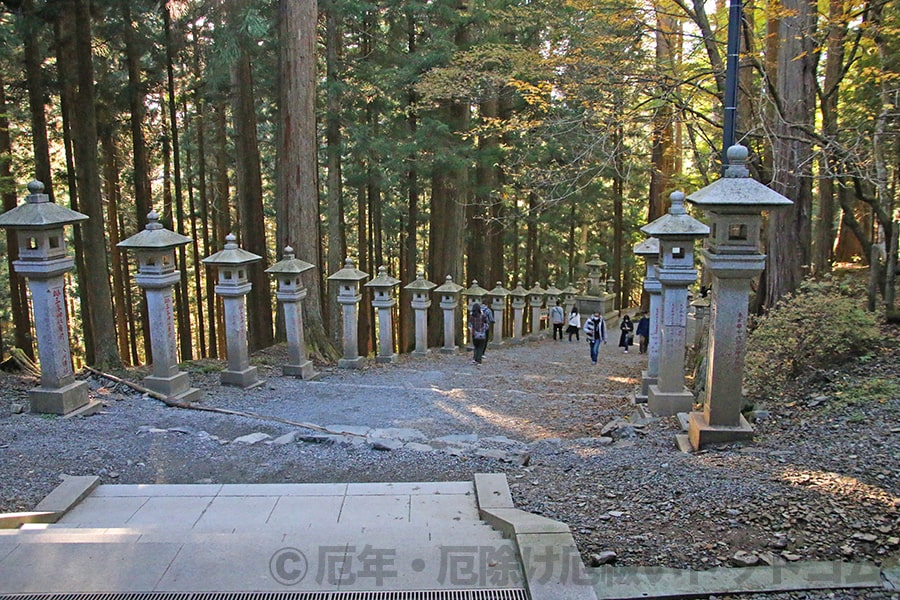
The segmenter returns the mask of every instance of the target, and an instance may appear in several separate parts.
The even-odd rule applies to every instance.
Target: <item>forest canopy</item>
[[[318,358],[336,358],[341,313],[326,279],[352,257],[357,268],[373,276],[382,265],[406,285],[421,271],[438,284],[448,275],[464,285],[578,285],[593,254],[607,263],[618,308],[640,304],[642,270],[631,249],[644,238],[638,229],[664,213],[672,190],[689,193],[715,180],[721,171],[728,6],[724,1],[646,0],[394,0],[386,2],[287,0],[4,0],[0,6],[0,190],[5,211],[22,202],[28,180],[39,179],[55,201],[91,217],[69,232],[77,263],[70,288],[75,350],[89,365],[114,366],[146,363],[149,343],[133,259],[115,245],[144,228],[153,209],[165,226],[193,240],[179,250],[176,307],[181,360],[223,355],[222,311],[214,292],[215,273],[199,261],[223,248],[227,233],[264,260],[250,268],[249,341],[253,350],[273,344],[279,327],[272,282],[264,272],[291,245],[298,257],[319,267],[305,274],[307,343]],[[836,263],[870,264],[877,301],[892,309],[897,250],[900,77],[900,12],[892,0],[744,0],[740,36],[736,140],[750,149],[752,176],[793,201],[792,208],[771,214],[765,225],[766,270],[755,287],[755,307],[772,306],[810,275],[828,273]],[[27,287],[10,266],[17,256],[12,234],[0,278],[0,342],[4,351],[15,346],[34,356]],[[361,303],[359,350],[365,355],[373,348],[373,308]],[[405,295],[399,304],[401,350],[413,344],[411,309]]]

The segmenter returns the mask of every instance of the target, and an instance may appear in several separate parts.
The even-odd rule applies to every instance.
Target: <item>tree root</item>
[[[256,413],[204,406],[188,402],[182,402],[150,389],[138,383],[118,377],[114,375],[100,371],[89,366],[84,366],[85,370],[119,384],[125,385],[136,391],[161,401],[170,407],[216,413],[280,423],[328,434],[362,438],[366,436],[354,433],[333,431],[324,427],[309,423],[293,421],[289,419]]]

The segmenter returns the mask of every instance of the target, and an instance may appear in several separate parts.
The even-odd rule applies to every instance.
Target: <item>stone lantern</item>
[[[427,342],[427,314],[432,302],[430,296],[431,291],[437,286],[432,282],[424,279],[424,272],[418,271],[416,280],[403,288],[412,293],[411,305],[415,313],[415,350],[411,353],[417,356],[425,356],[429,354]]]
[[[560,295],[567,315],[570,314],[575,304],[575,299],[579,292],[571,283],[567,287],[562,290]]]
[[[585,265],[588,269],[588,283],[586,291],[586,295],[598,295],[602,294],[604,290],[601,284],[603,273],[607,265],[604,261],[600,260],[599,255],[594,254],[590,261],[586,261]]]
[[[225,248],[199,261],[208,266],[215,267],[219,274],[216,294],[222,298],[222,303],[225,309],[225,343],[228,355],[228,368],[223,371],[219,377],[223,385],[231,385],[246,389],[255,387],[262,383],[258,376],[256,367],[250,366],[250,351],[247,345],[247,295],[253,287],[247,276],[248,268],[251,264],[263,259],[259,255],[245,250],[237,245],[237,239],[232,232],[225,236]]]
[[[262,384],[258,377],[257,367],[250,365],[247,332],[246,296],[253,286],[248,279],[248,269],[249,265],[262,259],[262,257],[238,247],[235,234],[229,233],[223,249],[201,260],[203,264],[217,269],[219,279],[214,291],[223,299],[227,357],[227,368],[220,373],[220,380],[223,385],[230,385],[248,389]]]
[[[303,284],[301,277],[302,273],[315,268],[312,264],[296,258],[292,247],[286,246],[283,253],[283,259],[269,267],[265,272],[272,274],[277,280],[276,298],[283,306],[289,363],[282,366],[283,375],[298,377],[302,379],[313,379],[316,375],[313,364],[308,358],[304,333],[302,309],[302,301],[307,295],[307,290]]]
[[[540,335],[541,325],[541,314],[546,290],[540,287],[536,282],[531,289],[527,290],[529,307],[531,308],[531,330],[530,337],[535,338]]]
[[[694,242],[709,235],[709,227],[687,214],[684,205],[684,193],[677,191],[670,195],[671,205],[668,213],[641,228],[641,232],[659,239],[659,254],[658,277],[662,287],[663,316],[660,334],[660,354],[658,382],[649,386],[648,407],[655,415],[668,416],[690,411],[694,400],[693,394],[684,385],[685,379],[684,366],[688,287],[697,280],[697,272],[694,266]]]
[[[343,358],[339,359],[338,368],[361,368],[365,358],[359,356],[358,341],[358,305],[361,299],[360,290],[360,282],[370,275],[356,268],[353,260],[348,257],[343,268],[328,277],[329,280],[337,282],[339,286],[337,301],[342,306],[343,318]]]
[[[649,386],[657,383],[658,379],[660,344],[660,331],[662,319],[662,287],[658,278],[659,242],[656,238],[651,237],[634,246],[633,253],[645,260],[646,272],[643,282],[643,287],[649,296],[649,338],[647,350],[648,361],[647,369],[642,372],[641,388],[634,400],[639,403],[646,403],[648,398]]]
[[[192,401],[200,398],[200,391],[190,387],[189,375],[179,370],[175,334],[175,320],[173,304],[173,287],[180,279],[180,273],[175,267],[175,249],[190,242],[191,238],[164,228],[156,211],[148,213],[146,228],[116,245],[134,251],[138,261],[138,270],[134,278],[137,285],[146,291],[147,315],[152,357],[151,375],[144,378],[144,385],[154,391],[180,401]]]
[[[87,220],[88,216],[51,202],[41,182],[33,181],[27,185],[29,192],[26,202],[0,215],[0,226],[17,233],[19,258],[13,264],[16,274],[26,278],[32,299],[32,307],[41,375],[39,385],[29,391],[30,410],[37,413],[68,414],[80,409],[81,414],[94,408],[88,400],[88,385],[75,379],[71,354],[64,275],[72,269],[75,260],[66,254],[64,226]]]
[[[501,347],[504,343],[503,339],[504,331],[504,317],[506,302],[511,292],[502,287],[502,282],[498,281],[493,289],[488,292],[488,295],[491,299],[491,307],[493,311],[495,323],[492,327],[492,338],[489,343],[489,347]]]
[[[751,178],[745,162],[749,153],[745,147],[737,145],[727,150],[729,164],[723,177],[691,195],[687,200],[705,210],[712,222],[712,234],[700,258],[712,277],[711,318],[707,359],[706,396],[703,411],[691,413],[689,421],[689,438],[694,450],[706,444],[752,439],[753,430],[740,413],[743,406],[742,383],[747,326],[748,302],[752,279],[761,273],[765,265],[766,256],[759,251],[762,211],[788,206],[792,201]]]
[[[397,361],[397,355],[394,350],[392,311],[397,302],[393,295],[392,291],[401,281],[388,275],[386,267],[380,266],[378,270],[378,275],[363,286],[372,288],[373,294],[372,306],[378,310],[378,329],[379,349],[376,359],[376,363],[391,363]]]
[[[526,300],[528,296],[528,291],[523,287],[521,280],[514,289],[510,291],[511,303],[513,311],[513,323],[512,338],[514,342],[521,342],[524,334],[524,311],[526,304]]]
[[[485,297],[490,293],[478,284],[478,281],[473,279],[472,284],[470,287],[462,291],[462,295],[466,296],[467,304],[467,310],[471,313],[471,308],[474,303],[485,304]]]
[[[444,322],[444,345],[439,351],[443,353],[455,353],[458,349],[455,342],[455,329],[456,321],[455,316],[459,301],[460,294],[464,288],[461,285],[454,283],[451,276],[447,275],[445,283],[433,290],[433,292],[439,294],[441,299],[439,306],[443,310]]]
[[[702,341],[702,334],[707,326],[711,302],[709,297],[701,297],[690,302],[690,310],[688,316],[686,339],[686,348],[699,347]]]
[[[548,308],[554,306],[557,301],[561,299],[562,291],[553,285],[551,284],[545,291],[546,305]]]

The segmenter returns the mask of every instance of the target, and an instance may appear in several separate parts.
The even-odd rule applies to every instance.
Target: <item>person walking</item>
[[[628,353],[628,347],[632,344],[633,338],[634,326],[629,316],[624,314],[620,326],[621,333],[619,343],[619,347],[624,347],[624,353]]]
[[[481,364],[485,349],[487,345],[487,338],[490,324],[481,305],[476,302],[472,306],[468,321],[470,333],[474,349],[473,364]]]
[[[568,317],[568,325],[567,330],[568,336],[568,340],[571,344],[573,334],[575,335],[576,341],[580,341],[581,318],[576,306],[573,305],[573,307]]]
[[[556,340],[562,341],[563,337],[563,325],[565,322],[565,315],[563,307],[560,305],[560,301],[557,299],[555,306],[551,307],[549,314],[549,318],[553,331],[553,339]],[[557,339],[557,332],[559,336]]]
[[[647,352],[648,348],[650,331],[650,320],[646,313],[641,313],[641,317],[638,322],[635,332],[635,334],[639,336],[639,353],[643,354]]]
[[[592,363],[596,365],[598,361],[599,348],[600,344],[606,342],[606,333],[605,322],[599,310],[596,310],[593,314],[585,323],[584,328],[587,340],[590,346],[590,354]]]

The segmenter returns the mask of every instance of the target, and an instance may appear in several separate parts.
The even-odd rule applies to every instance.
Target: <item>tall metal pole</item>
[[[728,148],[735,144],[737,116],[738,77],[740,46],[740,39],[742,15],[742,0],[731,0],[729,7],[729,17],[727,47],[726,76],[724,95],[724,113],[722,159],[723,171],[728,164],[727,153]]]

